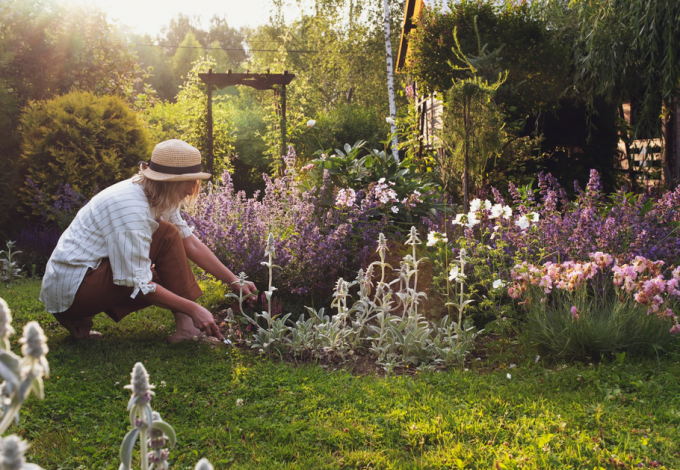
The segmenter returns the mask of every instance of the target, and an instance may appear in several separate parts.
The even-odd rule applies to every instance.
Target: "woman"
[[[201,172],[201,156],[198,150],[185,142],[173,139],[156,145],[149,164],[140,163],[140,172],[134,177],[111,186],[98,194],[82,209],[61,237],[47,264],[40,297],[46,308],[76,338],[99,338],[102,334],[91,330],[94,316],[102,311],[117,322],[132,312],[154,305],[170,309],[175,317],[176,332],[167,339],[171,342],[177,342],[205,335],[222,338],[212,314],[194,301],[203,294],[194,278],[188,259],[224,283],[232,286],[237,277],[217,259],[211,251],[196,238],[179,213],[180,206],[194,202],[200,189],[200,180],[208,179],[211,175]],[[245,295],[256,291],[254,284],[248,283],[244,288]]]

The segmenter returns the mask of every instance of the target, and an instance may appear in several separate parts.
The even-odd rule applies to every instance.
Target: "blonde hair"
[[[140,172],[133,179],[133,183],[141,185],[148,200],[151,207],[155,209],[160,213],[181,208],[185,208],[194,204],[198,196],[200,189],[200,180],[188,181],[158,181],[150,179],[145,176]],[[193,193],[188,196],[184,196],[180,191],[180,186],[186,183],[194,183]]]

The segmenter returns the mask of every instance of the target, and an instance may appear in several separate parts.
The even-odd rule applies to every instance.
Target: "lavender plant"
[[[307,299],[313,297],[319,301],[326,301],[332,293],[334,283],[343,268],[358,269],[370,254],[373,241],[389,221],[382,217],[376,203],[355,204],[351,207],[324,207],[322,200],[329,191],[330,181],[312,191],[303,191],[297,183],[295,173],[288,171],[284,177],[273,180],[265,176],[266,189],[262,198],[258,192],[249,198],[242,192],[236,193],[228,173],[224,173],[221,184],[216,184],[211,191],[202,192],[191,214],[185,214],[185,220],[196,228],[194,233],[227,265],[237,272],[247,272],[258,286],[268,281],[268,268],[260,263],[260,255],[266,248],[268,238],[265,234],[272,233],[281,275],[277,281],[281,297],[296,300],[301,296]]]

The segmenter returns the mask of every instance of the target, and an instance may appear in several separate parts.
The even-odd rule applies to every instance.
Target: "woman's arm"
[[[184,248],[188,258],[205,271],[211,274],[224,283],[229,285],[234,290],[236,290],[235,282],[239,279],[215,257],[215,256],[196,236],[192,235],[183,239]],[[251,282],[247,282],[243,287],[243,292],[244,296],[256,292],[256,286]]]

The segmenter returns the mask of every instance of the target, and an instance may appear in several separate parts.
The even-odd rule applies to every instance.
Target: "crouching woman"
[[[118,322],[132,312],[154,305],[172,310],[176,324],[176,332],[168,338],[171,343],[206,335],[222,339],[212,313],[195,302],[202,293],[191,270],[189,260],[230,286],[237,280],[236,276],[216,258],[212,252],[194,236],[179,212],[181,207],[192,203],[198,195],[201,181],[211,176],[201,172],[201,156],[198,150],[185,142],[173,139],[156,145],[149,164],[141,163],[139,173],[132,178],[116,184],[99,193],[81,210],[61,237],[47,265],[40,297],[46,308],[76,338],[101,337],[99,333],[91,330],[94,316],[102,312]],[[254,293],[255,285],[249,282],[244,288],[244,293]]]

